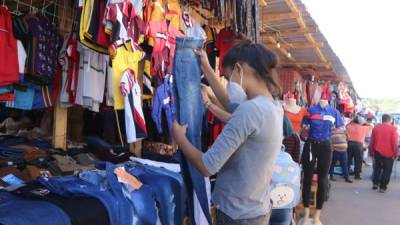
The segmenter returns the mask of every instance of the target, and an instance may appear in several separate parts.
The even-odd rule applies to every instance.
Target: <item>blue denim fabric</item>
[[[52,204],[44,201],[37,201],[27,200],[21,199],[11,194],[4,191],[0,191],[0,224],[9,225],[34,225],[41,224],[64,225],[71,225],[70,219],[66,213],[63,210]]]
[[[185,207],[185,199],[181,199],[183,186],[182,188],[181,182],[180,182],[175,178],[171,175],[166,175],[167,173],[156,172],[157,169],[148,167],[140,164],[136,164],[132,163],[126,165],[126,169],[128,172],[136,177],[145,184],[150,186],[154,190],[155,194],[155,198],[158,199],[159,214],[162,224],[165,225],[183,224],[184,213]]]
[[[146,165],[146,168],[152,171],[169,177],[172,178],[178,182],[180,186],[178,192],[179,193],[174,193],[175,197],[176,206],[174,211],[175,217],[175,224],[182,224],[185,215],[187,196],[187,194],[184,181],[182,175],[178,173],[173,172],[166,169],[154,167],[155,166],[150,166]]]
[[[293,210],[292,208],[287,208],[289,209],[272,209],[271,216],[269,221],[269,225],[290,225],[292,220]]]
[[[19,137],[10,135],[3,135],[5,136],[0,136],[0,142],[2,146],[13,146],[23,144],[26,142],[24,138],[23,137]]]
[[[20,149],[6,146],[1,146],[0,144],[0,159],[7,161],[11,161],[16,162],[14,161],[22,160],[24,156],[25,151],[24,149]]]
[[[135,189],[127,187],[123,185],[122,189],[126,198],[129,200],[132,206],[134,214],[133,219],[134,220],[133,225],[156,225],[159,220],[157,205],[156,194],[152,188],[148,185],[144,184],[139,190],[135,190]]]
[[[114,174],[114,170],[116,166],[110,163],[106,163],[106,172],[94,171],[89,171],[83,172],[78,176],[53,177],[49,179],[41,177],[37,180],[43,185],[51,191],[64,197],[79,196],[90,196],[99,199],[104,205],[108,211],[111,225],[132,225],[133,218],[132,213],[132,208],[122,192],[121,185]]]
[[[176,49],[174,65],[175,91],[176,98],[177,116],[180,124],[188,124],[187,135],[190,142],[198,149],[202,149],[201,142],[201,134],[203,114],[205,111],[202,101],[200,84],[201,80],[201,75],[200,62],[197,56],[194,54],[193,49],[201,49],[203,46],[204,40],[200,39],[186,38],[177,38],[176,43]],[[195,191],[204,213],[209,223],[212,224],[211,219],[204,177],[200,173],[194,166],[194,165],[186,160],[182,154],[181,166],[187,188],[189,195],[189,213],[192,225],[195,225],[194,216],[193,191]]]
[[[330,168],[330,175],[332,176],[334,173],[334,167],[339,160],[340,165],[342,169],[342,175],[346,178],[350,177],[349,176],[348,167],[348,157],[347,152],[345,152],[333,151],[331,167]]]

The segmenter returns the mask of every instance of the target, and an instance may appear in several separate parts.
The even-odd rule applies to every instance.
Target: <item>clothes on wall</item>
[[[7,107],[28,110],[46,108],[53,106],[57,96],[57,90],[59,83],[56,76],[58,53],[62,44],[62,39],[49,19],[42,15],[38,14],[30,14],[23,16],[14,16],[13,18],[6,8],[2,6],[0,9],[1,13],[2,29],[8,32],[1,32],[3,40],[1,43],[5,43],[4,49],[9,49],[3,52],[7,54],[3,56],[0,68],[1,73],[0,78],[1,101],[6,103]]]

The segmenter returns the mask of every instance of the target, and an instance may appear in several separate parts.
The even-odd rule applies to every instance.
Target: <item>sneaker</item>
[[[377,190],[378,189],[378,185],[374,184],[372,188],[373,190]]]
[[[359,174],[357,177],[356,175],[354,179],[357,180],[362,180],[362,178]]]
[[[336,181],[336,177],[335,179],[333,175],[330,175],[330,180],[332,181]]]
[[[386,188],[380,188],[379,192],[381,193],[385,193],[386,192]]]
[[[345,180],[346,183],[353,183],[353,181],[351,179],[347,178]]]

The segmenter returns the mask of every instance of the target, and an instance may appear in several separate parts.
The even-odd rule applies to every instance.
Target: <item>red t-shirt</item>
[[[305,116],[308,115],[307,109],[303,107],[302,107],[298,113],[293,113],[289,111],[285,110],[285,115],[288,117],[292,124],[293,128],[296,133],[299,133],[300,131],[302,121]]]
[[[370,145],[369,147],[372,152],[376,151],[377,152],[381,155],[385,157],[393,157],[393,156],[397,157],[398,155],[398,135],[397,128],[389,124],[379,124],[373,129],[371,139]]]
[[[220,76],[221,76],[225,75],[223,73],[222,62],[225,56],[231,48],[235,46],[241,39],[241,38],[234,33],[231,29],[232,28],[225,28],[221,30],[220,31],[215,42],[215,46],[219,49],[219,66]]]
[[[0,85],[7,85],[15,83],[19,81],[18,71],[19,69],[18,58],[17,41],[13,34],[12,23],[12,19],[11,15],[6,8],[0,6],[0,14],[2,15],[0,19],[0,27],[3,31],[0,32],[0,50],[1,48],[0,55]]]

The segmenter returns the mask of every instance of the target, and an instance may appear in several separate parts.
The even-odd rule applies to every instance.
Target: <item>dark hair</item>
[[[266,84],[269,90],[274,97],[280,96],[281,92],[281,88],[278,81],[277,74],[274,70],[278,63],[278,58],[276,54],[269,49],[264,46],[260,44],[255,44],[249,41],[241,42],[231,49],[229,51],[225,56],[222,62],[222,66],[225,68],[233,68],[236,63],[246,63],[255,70],[259,78],[263,80]]]
[[[372,122],[372,118],[367,118],[367,122]]]
[[[383,114],[382,117],[382,122],[384,123],[388,122],[393,118],[388,114]]]

